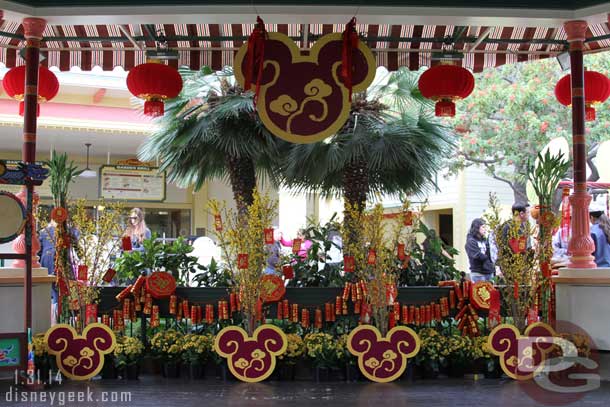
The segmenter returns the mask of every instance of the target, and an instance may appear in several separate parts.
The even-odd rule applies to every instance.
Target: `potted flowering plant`
[[[126,336],[121,336],[117,338],[117,343],[113,352],[114,364],[117,370],[124,371],[123,377],[129,380],[137,380],[139,371],[138,362],[143,352],[144,348],[143,344],[138,338]]]
[[[421,342],[420,352],[415,356],[415,364],[420,370],[421,376],[425,379],[438,377],[441,366],[445,361],[445,356],[442,354],[447,342],[446,338],[438,333],[438,331],[433,328],[423,328],[418,332]]]
[[[314,374],[316,381],[328,381],[329,379],[331,370],[335,370],[339,368],[339,363],[337,351],[337,343],[332,335],[325,333],[319,332],[317,333],[310,333],[305,336],[304,340],[307,356],[312,362],[314,369]]]
[[[175,330],[169,329],[156,333],[151,340],[151,349],[154,355],[162,364],[162,373],[164,377],[170,377],[174,378],[179,376],[179,366],[181,358],[183,335]]]
[[[288,343],[286,352],[278,356],[278,364],[276,368],[278,380],[295,380],[295,366],[299,359],[302,357],[306,350],[305,343],[299,334],[291,333],[287,335]]]
[[[182,341],[182,350],[181,357],[182,361],[188,368],[188,374],[191,379],[198,379],[204,377],[204,367],[210,357],[210,353],[213,347],[214,337],[210,334],[186,334]]]
[[[463,377],[467,369],[471,364],[471,351],[472,345],[470,337],[466,336],[462,336],[457,332],[455,332],[447,339],[445,347],[441,351],[441,355],[447,359],[448,363],[448,375],[451,377]]]

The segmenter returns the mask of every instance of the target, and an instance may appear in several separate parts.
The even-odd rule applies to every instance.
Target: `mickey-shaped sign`
[[[239,326],[228,326],[221,330],[215,338],[214,349],[220,356],[227,359],[229,369],[236,378],[245,382],[259,382],[264,380],[273,373],[276,363],[276,357],[286,352],[288,342],[285,333],[279,328],[269,324],[258,326],[251,337]]]
[[[104,355],[112,352],[116,344],[115,334],[106,325],[99,323],[93,323],[86,326],[81,336],[68,324],[57,324],[46,332],[45,339],[49,354],[55,355],[58,368],[66,377],[75,380],[86,380],[96,375],[102,370],[104,363]]]
[[[413,357],[420,351],[420,340],[417,334],[409,328],[402,326],[393,327],[384,338],[377,328],[371,325],[362,325],[350,332],[347,341],[347,346],[350,353],[358,358],[358,365],[362,374],[370,380],[376,382],[390,382],[395,380],[403,374],[407,366],[407,358]]]
[[[538,371],[544,367],[547,354],[552,351],[554,345],[559,343],[559,338],[553,328],[546,324],[542,323],[535,323],[527,327],[522,336],[519,331],[514,325],[504,324],[497,326],[490,334],[488,338],[488,346],[491,352],[500,357],[500,364],[505,374],[514,379],[519,380],[527,380],[532,378]]]
[[[257,108],[260,118],[268,130],[276,136],[293,143],[313,143],[324,139],[338,132],[348,119],[351,106],[349,90],[340,78],[343,42],[341,33],[334,33],[323,36],[314,44],[308,54],[303,54],[295,43],[287,36],[280,33],[272,32],[267,34],[264,46],[263,72],[261,76]],[[359,92],[366,90],[373,80],[376,72],[375,58],[369,48],[362,42],[358,40],[358,47],[353,50],[352,60],[352,91]],[[244,44],[235,56],[234,71],[237,79],[244,89],[248,44]],[[249,90],[254,91],[257,85],[252,83]],[[255,69],[253,77],[259,76]]]

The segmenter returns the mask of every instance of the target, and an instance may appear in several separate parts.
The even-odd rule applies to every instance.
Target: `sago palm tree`
[[[181,70],[184,82],[183,90],[177,98],[167,102],[165,115],[158,120],[159,129],[146,139],[139,151],[139,158],[143,160],[159,160],[160,169],[167,171],[168,180],[184,187],[192,186],[197,190],[208,180],[215,178],[228,179],[239,212],[243,214],[253,199],[253,191],[256,186],[257,174],[275,182],[273,166],[279,160],[278,140],[266,130],[256,115],[252,92],[244,92],[235,81],[230,70],[214,73],[207,67],[197,72]]]

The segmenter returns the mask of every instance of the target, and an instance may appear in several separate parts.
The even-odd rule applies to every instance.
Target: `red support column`
[[[564,23],[564,26],[569,44],[569,52],[571,64],[572,106],[572,112],[574,192],[570,198],[572,213],[572,218],[571,222],[572,232],[568,250],[572,253],[570,260],[569,268],[597,268],[592,255],[594,248],[594,243],[590,235],[588,207],[592,197],[587,193],[586,184],[586,161],[585,120],[584,71],[583,64],[583,46],[588,25],[586,21],[569,21]]]
[[[22,160],[27,163],[34,163],[36,156],[36,141],[38,94],[38,84],[40,44],[46,24],[45,19],[35,18],[25,18],[22,23],[26,44],[25,54],[26,68],[24,95],[24,119]],[[33,214],[33,204],[35,200],[33,184],[29,183],[25,185],[27,192],[26,196],[27,220],[25,229],[26,265],[25,282],[24,286],[25,294],[25,330],[30,339],[32,323],[32,266],[39,267],[36,256],[39,245]]]

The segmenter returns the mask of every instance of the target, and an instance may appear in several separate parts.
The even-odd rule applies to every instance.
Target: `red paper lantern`
[[[445,117],[451,117],[455,116],[455,107],[454,100],[466,98],[473,91],[475,83],[474,77],[471,72],[464,68],[454,65],[442,64],[431,67],[421,75],[418,84],[419,89],[422,95],[427,98],[436,101],[435,112],[436,116]]]
[[[25,66],[19,66],[13,68],[6,73],[2,81],[4,89],[9,97],[19,101],[19,114],[23,117],[24,111],[25,75],[26,73]],[[43,103],[52,99],[56,96],[59,90],[59,83],[57,78],[54,73],[50,71],[46,66],[39,66],[38,91],[38,103]],[[37,117],[40,113],[39,106],[37,106]]]
[[[145,100],[144,109],[144,114],[148,116],[156,117],[164,115],[164,100],[177,97],[182,89],[183,84],[181,76],[176,69],[162,63],[155,63],[150,62],[136,66],[130,70],[126,80],[127,86],[130,92],[135,96]]]
[[[593,71],[584,71],[585,99],[585,117],[586,121],[594,121],[596,117],[596,113],[593,105],[597,103],[603,103],[610,95],[610,80],[603,74]],[[571,75],[569,74],[559,80],[555,88],[555,96],[560,103],[566,106],[570,106],[572,102],[571,87]]]

